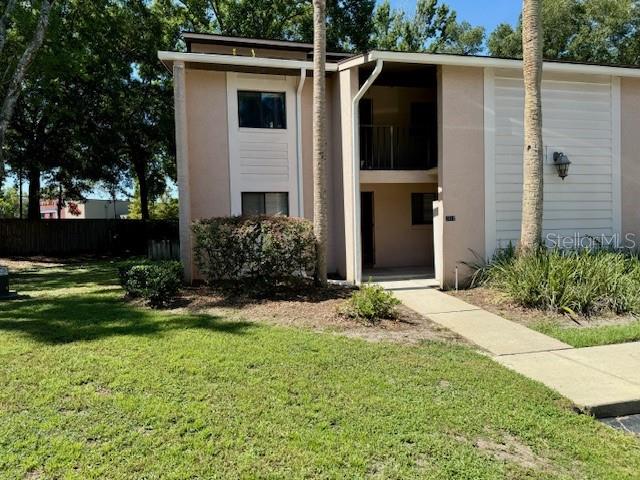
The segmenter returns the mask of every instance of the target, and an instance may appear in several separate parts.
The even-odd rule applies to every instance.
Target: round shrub
[[[248,216],[244,217],[223,217],[197,221],[192,226],[194,234],[194,254],[196,265],[208,284],[218,287],[249,290],[255,292],[270,292],[281,287],[294,287],[312,280],[315,272],[316,252],[316,242],[311,222],[304,219],[279,216]]]
[[[360,289],[354,292],[344,305],[340,308],[340,313],[350,318],[361,320],[371,323],[376,323],[382,319],[392,319],[396,317],[396,308],[401,302],[390,292],[385,291],[380,285],[368,284],[363,284]]]
[[[182,283],[182,267],[179,261],[163,261],[159,262],[134,263],[123,266],[119,270],[120,283],[129,297],[136,298],[142,298],[148,301],[152,307],[159,307],[168,305],[176,296]]]

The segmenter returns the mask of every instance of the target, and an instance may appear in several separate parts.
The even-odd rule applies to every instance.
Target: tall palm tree
[[[327,237],[328,223],[326,183],[326,115],[325,77],[326,41],[326,0],[313,0],[314,20],[313,91],[313,156],[314,230],[317,242],[317,257],[316,280],[321,286],[327,283]]]
[[[523,0],[522,25],[523,57],[523,70],[525,93],[524,118],[523,186],[522,217],[520,247],[521,252],[530,251],[540,245],[542,238],[543,196],[543,151],[541,94],[543,37],[542,28],[542,9],[541,0]]]

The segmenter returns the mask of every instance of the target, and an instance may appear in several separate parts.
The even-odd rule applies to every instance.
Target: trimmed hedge
[[[159,262],[130,263],[119,268],[120,283],[130,298],[143,298],[148,301],[152,307],[159,307],[168,305],[175,297],[181,287],[182,281],[182,267],[179,261],[162,261]]]
[[[194,234],[194,256],[197,267],[209,285],[226,289],[243,289],[255,292],[270,292],[282,287],[289,288],[310,282],[314,278],[316,259],[316,242],[312,225],[308,220],[281,216],[247,216],[245,217],[223,217],[197,221],[192,226]]]

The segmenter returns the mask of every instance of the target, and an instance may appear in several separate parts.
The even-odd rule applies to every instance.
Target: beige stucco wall
[[[184,96],[184,115],[186,119],[186,145],[182,145],[177,136],[179,159],[178,168],[184,171],[178,175],[179,183],[184,182],[188,185],[179,185],[180,197],[180,228],[181,256],[185,269],[186,280],[201,278],[193,262],[191,224],[194,219],[230,215],[230,205],[228,149],[228,131],[226,111],[226,73],[202,70],[186,69],[184,75]],[[179,101],[176,97],[176,122],[180,122],[183,115],[178,115]],[[177,132],[185,125],[177,125]],[[186,160],[185,166],[179,165]]]
[[[193,219],[230,215],[229,167],[226,82],[225,72],[186,69],[187,119],[191,213]]]
[[[346,275],[346,257],[344,201],[345,192],[343,185],[343,160],[341,144],[342,140],[341,117],[340,105],[341,106],[340,88],[337,73],[328,79],[327,90],[329,94],[328,111],[328,130],[329,140],[327,148],[329,159],[329,176],[328,183],[331,202],[329,214],[330,241],[329,248],[330,252],[329,259],[329,267],[343,279]]]
[[[327,173],[327,190],[329,217],[328,272],[345,276],[345,252],[342,177],[342,152],[339,147],[341,138],[338,81],[336,75],[327,77],[326,89],[327,111],[327,160],[328,164]],[[308,77],[305,82],[301,96],[302,114],[302,144],[304,217],[313,221],[313,140],[312,135],[313,77]]]
[[[640,248],[640,137],[639,133],[640,121],[640,79],[621,78],[621,150],[622,206],[622,234],[625,235],[629,233],[634,234],[637,247]]]
[[[437,193],[437,184],[419,184],[409,183],[399,184],[361,184],[360,192],[373,192],[374,210],[374,225],[375,267],[433,266],[433,227],[429,225],[412,225],[411,218],[411,193]]]
[[[440,198],[443,202],[444,216],[456,216],[456,221],[445,221],[443,227],[443,264],[444,286],[452,286],[455,278],[455,267],[459,266],[461,278],[469,275],[470,271],[464,266],[463,262],[473,262],[476,258],[473,252],[483,257],[485,248],[484,235],[484,75],[483,68],[441,66],[439,73],[439,123],[440,151],[438,172],[439,180]]]
[[[312,122],[313,78],[307,78],[302,93],[301,103],[302,107],[302,138],[303,178],[304,216],[305,218],[313,220],[313,163]],[[330,144],[329,138],[327,143]]]
[[[341,142],[343,185],[343,199],[345,250],[345,276],[348,281],[355,281],[356,275],[356,263],[354,220],[355,208],[352,190],[354,186],[356,173],[353,169],[352,135],[352,100],[358,91],[358,67],[339,72],[338,77],[339,91]]]
[[[190,220],[185,225],[196,219],[231,215],[227,107],[226,73],[214,71],[187,69],[185,78],[187,129],[189,208]],[[328,172],[329,236],[328,265],[329,271],[345,276],[345,254],[342,176],[342,164],[339,87],[337,76],[327,78],[327,113],[329,126],[327,148]],[[313,220],[312,105],[312,77],[307,77],[302,94],[302,140],[304,217]]]

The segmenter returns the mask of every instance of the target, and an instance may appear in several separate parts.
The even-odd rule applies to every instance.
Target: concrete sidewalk
[[[437,323],[457,333],[469,341],[488,351],[496,361],[555,390],[572,401],[579,409],[590,412],[597,417],[611,417],[640,413],[640,342],[606,346],[575,349],[569,345],[479,308],[432,288],[430,283],[422,280],[397,280],[377,282],[382,286],[391,291],[408,307]]]

